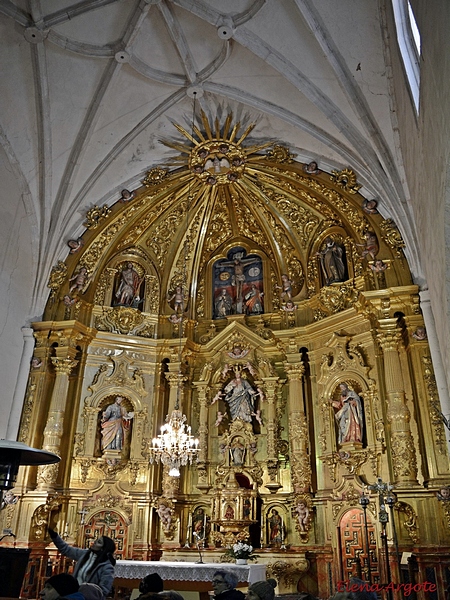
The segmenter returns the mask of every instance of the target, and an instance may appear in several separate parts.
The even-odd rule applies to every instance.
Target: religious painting
[[[217,260],[213,267],[213,319],[225,318],[230,315],[240,314],[255,315],[264,313],[264,301],[262,259],[254,254],[247,254],[245,249],[238,246],[229,251],[226,259]]]

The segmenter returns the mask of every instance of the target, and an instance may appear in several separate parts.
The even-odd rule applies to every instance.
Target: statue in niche
[[[317,254],[320,259],[321,266],[325,280],[325,285],[330,285],[333,283],[341,282],[345,281],[346,267],[344,260],[344,248],[339,244],[329,235],[325,240],[324,246],[322,248]]]
[[[224,401],[228,404],[232,420],[240,419],[251,424],[252,420],[252,415],[255,411],[255,395],[259,394],[250,384],[246,379],[242,378],[240,368],[235,366],[234,370],[235,376],[226,386],[224,390]]]
[[[283,539],[283,520],[278,511],[274,508],[273,508],[268,518],[270,543],[275,544],[282,543]]]
[[[263,310],[263,304],[262,300],[263,292],[262,263],[261,258],[256,255],[246,256],[246,250],[240,246],[232,249],[228,252],[227,259],[220,259],[213,265],[213,315],[214,319],[223,318],[232,314],[260,314]]]
[[[361,398],[357,393],[349,388],[346,382],[340,384],[341,395],[338,401],[331,401],[333,407],[339,410],[334,414],[338,425],[338,441],[340,444],[348,442],[358,442],[362,443],[363,437],[363,414]]]
[[[215,306],[215,318],[224,318],[232,314],[233,302],[232,298],[228,292],[226,288],[222,288],[218,296],[215,301],[214,308]]]
[[[115,306],[126,306],[134,308],[137,308],[141,301],[139,294],[139,292],[143,279],[138,273],[131,262],[128,262],[126,266],[122,271],[119,285],[115,294],[116,302]]]
[[[204,510],[201,506],[195,510],[195,511],[192,517],[193,527],[193,535],[197,537],[197,539],[201,539],[205,538],[206,530],[206,522],[207,518]]]
[[[131,421],[134,417],[134,412],[128,412],[122,404],[123,396],[116,396],[114,403],[110,404],[102,414],[101,422],[102,444],[102,450],[122,450],[124,445],[125,436],[129,434],[131,425]]]
[[[224,516],[226,520],[233,520],[234,518],[234,510],[232,506],[228,504]]]
[[[246,451],[245,447],[240,440],[235,440],[231,445],[230,450],[231,460],[233,465],[238,466],[242,466],[244,463]]]
[[[262,300],[263,292],[259,291],[255,284],[252,284],[249,292],[244,297],[246,309],[246,313],[250,315],[253,314],[259,314],[263,313],[263,298]]]

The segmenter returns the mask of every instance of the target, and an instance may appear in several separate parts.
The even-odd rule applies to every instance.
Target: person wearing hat
[[[83,600],[83,596],[78,593],[79,589],[79,583],[73,576],[66,573],[60,573],[49,578],[46,582],[43,589],[40,591],[39,595],[42,600],[56,600],[61,597],[76,598],[79,600]]]
[[[277,581],[274,579],[267,579],[269,580],[255,582],[248,587],[248,591],[246,596],[246,600],[274,600],[275,596],[275,589],[277,585]]]
[[[105,597],[111,592],[114,578],[114,566],[116,562],[113,554],[116,548],[115,542],[107,536],[102,536],[95,540],[88,549],[82,549],[70,546],[59,536],[57,532],[49,528],[48,531],[53,542],[61,553],[76,562],[73,574],[79,584],[86,583],[94,583],[100,587]]]

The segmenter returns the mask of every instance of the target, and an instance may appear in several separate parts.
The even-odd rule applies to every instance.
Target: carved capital
[[[79,361],[72,360],[67,358],[65,359],[54,357],[52,357],[51,360],[55,368],[57,375],[64,375],[69,376],[73,368],[75,368]]]

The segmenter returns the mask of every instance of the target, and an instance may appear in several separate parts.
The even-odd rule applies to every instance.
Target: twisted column
[[[278,480],[278,454],[277,441],[278,427],[276,415],[276,393],[278,382],[278,377],[266,377],[262,379],[266,390],[267,410],[266,426],[267,432],[267,459],[266,463],[268,468],[269,482],[266,486],[270,489],[279,489],[281,486]]]

